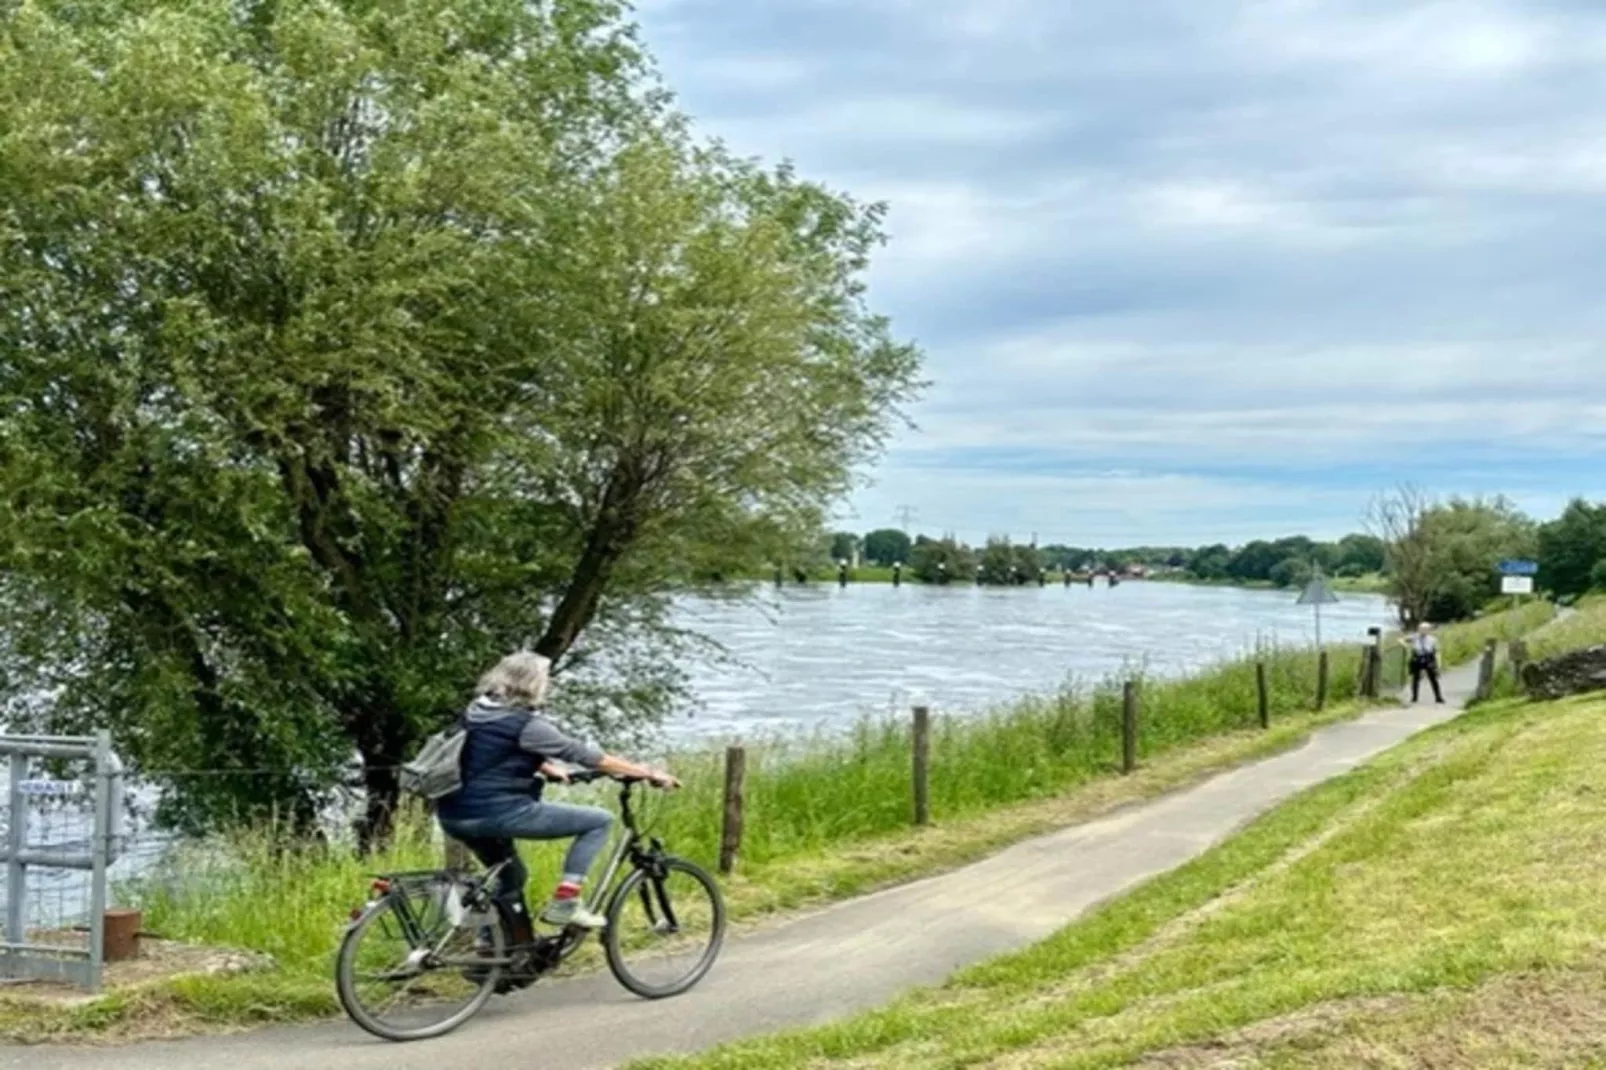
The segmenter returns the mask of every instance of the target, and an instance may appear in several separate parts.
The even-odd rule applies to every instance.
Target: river
[[[703,708],[667,728],[674,742],[801,730],[829,730],[869,713],[901,708],[919,694],[941,711],[973,712],[1026,693],[1056,689],[1069,677],[1096,679],[1141,662],[1152,675],[1179,674],[1244,652],[1263,640],[1291,646],[1315,642],[1313,610],[1295,604],[1296,593],[1139,581],[1108,587],[1101,581],[1096,587],[992,588],[872,584],[765,587],[748,598],[683,598],[677,607],[677,622],[720,643],[733,657],[729,665],[698,665],[691,676]],[[1387,623],[1390,611],[1380,595],[1340,595],[1340,603],[1322,607],[1322,641],[1364,640],[1367,627]]]

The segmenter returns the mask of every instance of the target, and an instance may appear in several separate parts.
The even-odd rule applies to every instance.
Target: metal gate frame
[[[4,941],[0,943],[0,977],[74,983],[92,992],[99,992],[104,958],[104,926],[107,903],[107,871],[119,852],[123,797],[122,764],[111,748],[110,732],[100,731],[95,736],[83,737],[0,735],[0,756],[9,756],[11,780],[8,836],[0,845],[0,861],[6,868],[7,894]],[[24,791],[29,759],[37,757],[93,762],[94,823],[88,851],[78,852],[28,848],[28,794]],[[26,928],[27,871],[29,867],[87,870],[90,874],[89,949],[29,943]]]

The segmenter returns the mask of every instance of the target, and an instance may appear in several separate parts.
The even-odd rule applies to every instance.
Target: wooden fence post
[[[738,745],[727,747],[726,758],[724,795],[724,819],[719,858],[719,871],[728,876],[733,870],[742,840],[745,768],[745,747]]]
[[[1317,670],[1317,683],[1315,707],[1317,711],[1324,710],[1327,698],[1329,675],[1329,652],[1324,648],[1319,652]]]
[[[1528,653],[1526,641],[1520,638],[1509,641],[1509,659],[1511,663],[1514,679],[1519,689],[1523,687],[1522,678],[1524,669],[1528,661]]]
[[[1370,698],[1369,687],[1371,679],[1371,659],[1376,649],[1370,644],[1363,644],[1361,652],[1356,691],[1358,696],[1363,699]]]
[[[1129,679],[1123,685],[1123,706],[1122,769],[1124,774],[1130,774],[1135,770],[1137,758],[1138,704],[1137,681]]]
[[[1268,685],[1267,681],[1265,661],[1256,661],[1257,706],[1259,723],[1262,729],[1269,729],[1270,725]]]
[[[1488,639],[1479,664],[1479,673],[1475,696],[1476,700],[1487,700],[1492,694],[1498,641],[1494,639]]]
[[[929,708],[923,705],[917,705],[913,708],[912,769],[914,822],[918,827],[930,824],[929,797],[930,719]]]
[[[1372,637],[1372,654],[1369,664],[1370,676],[1368,694],[1374,700],[1380,697],[1382,690],[1383,662],[1384,661],[1381,628],[1374,627],[1367,630]]]

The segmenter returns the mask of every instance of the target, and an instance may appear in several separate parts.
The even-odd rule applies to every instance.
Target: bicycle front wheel
[[[714,879],[700,868],[681,859],[666,859],[657,870],[637,869],[621,884],[608,909],[605,948],[611,972],[624,987],[643,998],[656,999],[679,995],[697,984],[713,965],[722,944],[726,920],[724,903]]]
[[[346,934],[336,960],[336,983],[340,1002],[353,1021],[370,1033],[391,1041],[411,1041],[437,1037],[453,1030],[478,1012],[492,995],[503,972],[500,966],[479,963],[504,959],[506,945],[500,924],[455,926],[432,896],[406,900],[393,895],[375,904]]]

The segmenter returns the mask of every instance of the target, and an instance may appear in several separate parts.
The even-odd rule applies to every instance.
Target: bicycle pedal
[[[495,994],[504,995],[530,987],[538,978],[537,974],[527,974],[507,975],[501,978],[496,985]]]

